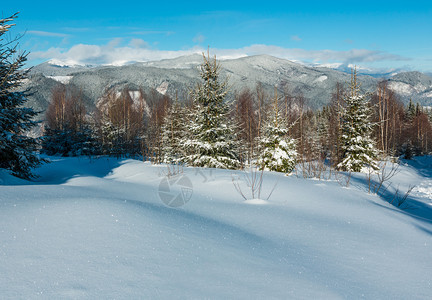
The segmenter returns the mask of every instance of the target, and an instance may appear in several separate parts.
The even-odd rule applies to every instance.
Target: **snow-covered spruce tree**
[[[31,169],[41,164],[41,161],[35,152],[38,144],[36,139],[25,135],[30,129],[36,125],[32,118],[37,114],[33,109],[24,107],[28,94],[17,90],[20,86],[24,79],[28,78],[28,71],[24,71],[20,70],[23,66],[26,59],[27,53],[18,53],[16,40],[9,42],[4,42],[3,35],[15,24],[9,24],[18,16],[15,14],[9,18],[0,19],[0,167],[11,171],[13,175],[24,178],[29,178],[33,177]]]
[[[162,161],[165,163],[175,164],[179,163],[180,159],[184,155],[183,150],[181,146],[181,142],[185,135],[184,116],[184,112],[182,107],[176,98],[173,104],[167,108],[161,129],[162,151]]]
[[[182,143],[185,150],[186,154],[181,160],[191,166],[216,168],[231,169],[237,169],[241,167],[237,152],[238,143],[235,134],[236,130],[234,125],[230,122],[229,115],[229,107],[225,101],[225,97],[227,93],[227,81],[220,82],[219,77],[220,66],[218,64],[215,57],[213,60],[203,54],[204,63],[201,66],[201,76],[203,83],[198,85],[192,93],[192,97],[194,106],[191,116],[191,120],[187,127],[189,133]]]
[[[356,70],[352,70],[350,89],[344,100],[346,104],[342,114],[342,144],[341,148],[343,156],[342,161],[338,164],[338,168],[345,171],[360,172],[363,167],[370,167],[374,169],[379,169],[376,161],[379,153],[375,146],[374,142],[370,137],[372,130],[372,125],[370,121],[371,111],[369,103],[364,94],[360,93],[360,86],[357,80]]]
[[[278,105],[277,96],[275,96],[272,110],[270,111],[266,121],[262,124],[261,135],[258,139],[258,144],[259,154],[257,162],[258,167],[265,170],[289,173],[295,168],[297,153],[295,140],[288,136],[288,130],[286,122],[281,116]]]

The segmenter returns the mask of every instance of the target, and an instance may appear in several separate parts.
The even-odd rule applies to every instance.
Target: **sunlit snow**
[[[193,184],[193,192],[189,202],[178,208],[167,207],[160,199],[160,184],[167,174],[167,167],[131,160],[72,158],[50,158],[54,161],[35,171],[41,177],[33,183],[11,177],[4,171],[0,171],[0,290],[2,299],[58,299],[62,298],[83,299],[237,298],[284,299],[429,299],[432,286],[432,252],[431,159],[404,162],[388,191],[391,195],[398,187],[402,193],[411,183],[419,186],[408,199],[412,209],[403,210],[392,205],[383,197],[367,193],[365,174],[353,174],[349,186],[335,180],[317,181],[281,174],[264,172],[262,193],[267,195],[276,182],[275,191],[267,201],[260,199],[243,200],[232,184],[233,175],[240,179],[244,171],[184,168],[182,176],[187,176]],[[248,188],[245,182],[240,182],[244,191]]]

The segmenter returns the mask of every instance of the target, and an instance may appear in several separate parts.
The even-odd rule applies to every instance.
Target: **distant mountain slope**
[[[221,62],[223,69],[230,77],[231,84],[238,89],[245,87],[254,88],[257,82],[261,82],[268,90],[272,92],[275,85],[279,86],[284,82],[292,93],[302,93],[307,100],[310,107],[314,108],[318,108],[328,103],[334,90],[336,82],[349,82],[350,75],[345,73],[327,68],[316,68],[307,66],[282,59],[266,55],[259,55]],[[366,76],[361,77],[363,88],[367,90],[372,89],[377,82],[374,78]]]
[[[389,79],[389,86],[404,98],[407,99],[412,98],[417,101],[424,104],[430,105],[432,102],[432,77],[422,73],[418,72],[404,72],[396,75]]]
[[[152,62],[136,63],[119,67],[109,66],[60,66],[50,63],[44,63],[32,68],[30,80],[23,86],[30,89],[34,93],[31,97],[30,105],[39,110],[44,110],[48,105],[52,88],[57,84],[63,84],[68,83],[76,85],[82,92],[86,102],[89,107],[93,106],[102,95],[106,88],[111,87],[120,89],[128,85],[133,91],[142,88],[146,92],[154,90],[173,97],[178,93],[182,99],[199,80],[199,66],[202,61],[202,56],[198,54]],[[329,102],[337,82],[346,83],[350,81],[350,74],[342,71],[324,67],[313,67],[266,55],[259,55],[221,61],[221,75],[228,78],[230,87],[229,97],[232,99],[236,93],[247,87],[254,90],[258,81],[269,94],[273,94],[274,86],[280,87],[283,83],[291,93],[302,93],[306,99],[309,106],[315,109],[321,107]],[[425,74],[417,72],[405,72],[389,77],[390,87],[401,95],[403,101],[407,102],[410,98],[424,105],[432,105],[432,78]],[[373,91],[379,79],[372,76],[360,75],[359,79],[364,91]]]

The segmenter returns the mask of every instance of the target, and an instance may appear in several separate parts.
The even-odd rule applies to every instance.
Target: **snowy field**
[[[333,180],[323,181],[265,172],[263,198],[277,185],[269,200],[244,201],[234,188],[232,176],[243,176],[241,171],[212,170],[185,168],[182,179],[166,180],[167,168],[133,160],[70,158],[51,158],[52,162],[36,170],[40,177],[32,183],[11,177],[4,171],[0,171],[0,299],[184,299],[223,298],[250,299],[432,299],[432,158],[421,158],[403,163],[387,194],[381,196],[368,194],[364,174],[355,174],[348,188]],[[403,194],[411,185],[416,185],[405,204],[411,208],[403,210],[387,203],[397,187]],[[175,206],[181,200],[188,203],[177,208],[168,207],[162,200]]]

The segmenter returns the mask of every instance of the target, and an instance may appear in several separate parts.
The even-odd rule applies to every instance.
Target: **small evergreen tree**
[[[342,147],[343,159],[338,165],[339,169],[346,171],[360,172],[362,168],[368,166],[378,170],[378,166],[376,162],[378,155],[378,151],[375,147],[374,141],[370,137],[372,130],[372,124],[370,123],[371,111],[365,95],[361,94],[359,84],[357,81],[356,69],[352,73],[351,79],[350,92],[345,98],[346,105],[343,112],[342,137]]]
[[[412,101],[411,97],[406,111],[406,116],[409,121],[412,121],[416,115],[416,108]]]
[[[235,136],[235,127],[228,118],[229,108],[225,101],[225,97],[227,93],[227,81],[219,82],[219,73],[220,67],[217,63],[216,58],[212,61],[209,56],[207,57],[203,54],[204,61],[201,67],[201,76],[203,83],[198,85],[196,89],[192,92],[194,107],[191,117],[191,122],[187,125],[190,135],[182,143],[187,152],[185,157],[181,160],[192,166],[231,169],[238,169],[241,165],[238,158],[237,149],[238,145]]]
[[[168,108],[166,112],[161,130],[162,147],[162,154],[163,156],[162,161],[166,163],[174,164],[178,163],[182,156],[184,151],[181,146],[181,141],[185,136],[184,115],[184,111],[177,98],[176,99],[173,104]]]
[[[41,152],[45,153],[48,155],[75,156],[79,156],[83,155],[88,156],[97,155],[101,153],[100,146],[94,137],[94,133],[89,125],[84,125],[80,131],[75,131],[69,128],[66,128],[62,130],[56,129],[46,128],[44,134],[44,138],[42,142],[42,148]]]
[[[258,140],[259,156],[257,162],[259,168],[265,170],[289,173],[293,170],[296,164],[297,151],[296,150],[296,144],[294,140],[288,136],[288,129],[285,120],[282,119],[277,102],[277,97],[275,97],[274,104],[267,121],[262,124],[261,135]]]
[[[328,128],[329,128],[327,116],[326,107],[323,107],[323,111],[311,112],[306,113],[306,120],[307,124],[305,127],[305,146],[303,161],[310,161],[315,160],[322,161],[329,157],[329,152],[327,147],[326,142],[328,138]]]
[[[165,114],[171,105],[172,101],[168,96],[159,94],[156,90],[152,90],[150,101],[149,103],[150,107],[150,113],[148,118],[147,127],[147,133],[146,137],[148,148],[148,155],[153,163],[161,163],[163,160],[163,151],[162,130],[163,122],[164,124]]]
[[[37,140],[25,135],[29,130],[37,124],[31,119],[38,114],[31,108],[24,107],[28,96],[27,92],[23,92],[17,91],[21,84],[28,76],[28,71],[20,71],[26,60],[27,53],[18,54],[17,45],[16,40],[3,44],[3,36],[14,24],[9,23],[18,17],[16,13],[9,18],[0,19],[0,167],[11,171],[13,175],[24,178],[30,178],[34,176],[30,170],[43,162],[35,153],[38,145]]]

